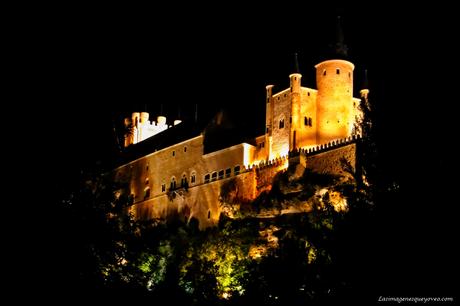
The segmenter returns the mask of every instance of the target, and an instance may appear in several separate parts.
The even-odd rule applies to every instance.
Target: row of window
[[[224,177],[227,178],[231,176],[231,168],[227,168],[224,173],[224,170],[220,170],[219,172],[215,171],[210,174],[209,173],[204,176],[204,181],[205,183],[209,183],[211,181],[215,181],[218,179],[223,179]],[[234,169],[234,175],[238,175],[240,172],[240,166],[235,166]]]
[[[340,74],[340,69],[338,68],[336,68],[336,73],[337,75]],[[323,72],[323,76],[326,76],[326,69],[324,69]],[[348,75],[350,79],[351,77],[351,72],[348,72]]]
[[[304,117],[304,125],[306,126],[310,126],[311,128],[312,124],[312,118],[310,117]],[[285,127],[284,120],[285,119],[280,119],[279,124],[279,129],[281,129]],[[290,123],[292,123],[292,117],[290,117]],[[267,131],[268,133],[268,129],[267,127]],[[263,145],[262,146],[263,148]]]
[[[231,168],[227,168],[224,173],[224,170],[220,170],[219,172],[215,171],[211,174],[206,174],[204,177],[204,183],[208,183],[211,181],[215,181],[219,179],[227,178],[231,176]],[[188,188],[189,185],[186,174],[183,174],[180,184],[180,188]],[[172,177],[170,183],[170,190],[174,190],[177,189],[177,183],[175,177]],[[144,189],[144,200],[150,199],[151,191],[149,186]],[[190,179],[191,184],[194,185],[196,182],[196,173],[192,172]],[[234,166],[234,175],[238,175],[240,172],[240,166]],[[166,192],[166,185],[164,182],[161,186],[161,192]],[[149,177],[145,181],[146,186],[149,185]],[[132,203],[134,199],[134,195],[130,195],[132,196]]]
[[[188,147],[184,146],[183,151],[185,154],[187,152],[187,148]],[[172,154],[173,157],[176,156],[176,151],[174,150],[173,149]]]

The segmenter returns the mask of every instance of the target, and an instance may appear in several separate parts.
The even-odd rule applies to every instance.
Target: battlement
[[[133,112],[131,118],[125,118],[124,123],[127,131],[125,134],[125,147],[129,146],[129,145],[138,143],[142,141],[166,130],[173,126],[167,124],[167,120],[165,116],[157,116],[157,120],[149,121],[149,113],[145,112]],[[181,123],[181,120],[174,120],[174,126]]]
[[[296,151],[296,150],[291,151],[290,154],[303,154],[307,156],[311,156],[348,145],[354,143],[363,137],[359,134],[345,138],[331,141],[327,143],[319,145],[318,146],[306,149],[307,148],[302,148]]]

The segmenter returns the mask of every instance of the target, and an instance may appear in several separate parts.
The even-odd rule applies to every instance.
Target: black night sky
[[[349,58],[355,65],[355,97],[359,89],[364,69],[368,69],[370,96],[378,114],[378,129],[382,159],[383,175],[394,175],[401,182],[401,203],[390,203],[376,212],[381,214],[381,230],[376,236],[363,267],[374,272],[371,280],[382,289],[382,295],[396,292],[402,295],[453,295],[450,279],[453,268],[453,206],[457,196],[449,194],[454,183],[446,177],[451,169],[448,158],[454,154],[445,149],[454,138],[454,105],[459,98],[451,93],[458,88],[449,76],[459,70],[454,44],[454,20],[449,17],[448,9],[383,7],[338,8],[326,10],[288,2],[284,7],[267,5],[257,8],[225,6],[210,9],[194,7],[199,13],[183,8],[179,11],[172,7],[154,7],[145,11],[120,7],[89,11],[66,8],[60,14],[39,18],[39,27],[28,27],[29,46],[37,51],[27,55],[31,64],[30,80],[36,80],[37,92],[41,93],[39,111],[45,133],[50,134],[46,158],[52,165],[51,188],[65,188],[65,182],[77,178],[80,169],[101,159],[110,160],[116,148],[112,127],[133,111],[146,110],[155,118],[162,108],[169,121],[175,119],[179,110],[184,121],[192,117],[194,105],[198,103],[199,117],[208,118],[221,108],[226,109],[238,123],[247,127],[251,134],[260,134],[263,130],[265,85],[274,83],[275,91],[287,88],[294,65],[294,53],[298,52],[303,86],[315,88],[314,65],[325,58],[329,44],[335,41],[336,16],[341,14],[345,40],[349,50]]]

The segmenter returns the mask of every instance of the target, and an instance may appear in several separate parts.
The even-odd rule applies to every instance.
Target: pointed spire
[[[369,86],[368,81],[368,72],[366,68],[364,71],[364,73],[361,89],[369,89],[368,86]]]
[[[300,73],[298,58],[298,53],[296,53],[298,52],[294,53],[294,73]]]
[[[347,57],[348,55],[348,48],[346,44],[344,42],[344,38],[342,26],[341,21],[341,16],[337,16],[336,31],[336,41],[334,51],[335,55],[342,57]]]

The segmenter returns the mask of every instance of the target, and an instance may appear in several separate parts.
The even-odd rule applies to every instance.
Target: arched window
[[[209,183],[210,179],[210,174],[206,174],[204,177],[204,181],[205,183]]]
[[[194,171],[192,171],[190,178],[191,183],[192,185],[196,183],[196,172]]]
[[[213,172],[211,178],[212,182],[213,181],[217,180],[217,172]]]
[[[326,76],[326,70],[323,71],[323,76]]]
[[[146,187],[144,190],[144,200],[148,199],[150,196],[150,187]]]
[[[239,166],[235,166],[234,169],[234,174],[237,175],[240,173],[240,166],[238,165]]]
[[[175,177],[172,177],[171,179],[170,188],[171,190],[175,190],[176,188],[176,181]]]
[[[285,128],[284,127],[284,119],[280,119],[279,124],[279,129]]]
[[[185,172],[182,176],[181,181],[181,187],[187,188],[188,187],[188,183],[187,178]]]

